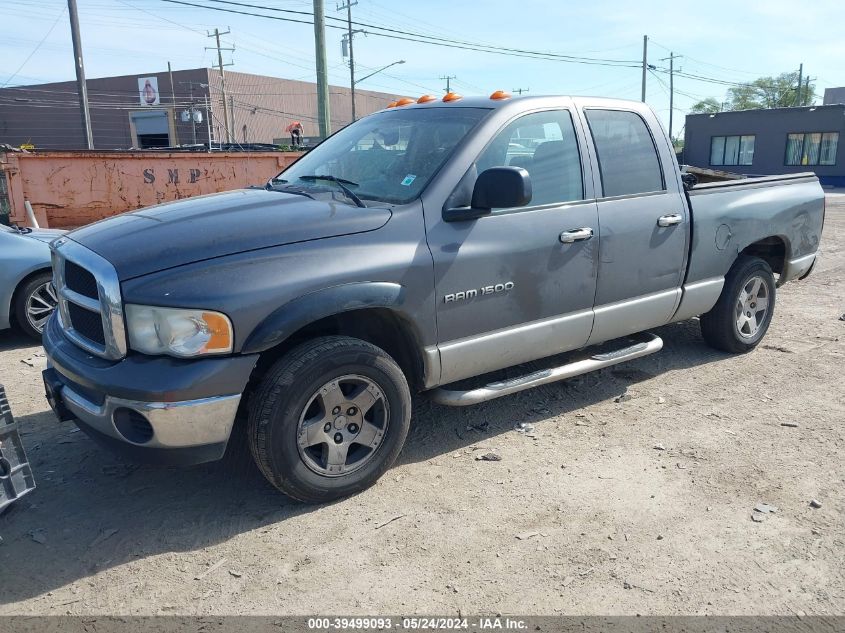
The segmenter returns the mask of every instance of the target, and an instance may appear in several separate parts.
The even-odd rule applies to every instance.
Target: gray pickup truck
[[[72,232],[53,244],[53,269],[60,306],[43,333],[50,367],[44,373],[47,397],[55,412],[107,445],[149,459],[192,464],[222,457],[232,432],[246,433],[253,457],[271,483],[299,501],[320,502],[355,493],[372,484],[398,457],[410,426],[412,392],[429,391],[438,403],[466,406],[659,351],[663,341],[645,330],[699,316],[704,342],[726,352],[743,353],[757,346],[772,320],[777,285],[807,276],[815,263],[824,217],[824,194],[811,173],[692,186],[682,180],[670,142],[653,112],[641,103],[590,98],[520,97],[492,98],[423,99],[372,114],[337,132],[264,186],[194,198],[128,213]],[[503,381],[486,373],[573,351],[567,361]]]

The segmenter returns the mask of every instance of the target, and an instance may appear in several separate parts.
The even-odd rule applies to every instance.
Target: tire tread
[[[754,349],[765,336],[765,330],[758,340],[752,343],[747,343],[737,339],[734,333],[735,326],[733,319],[734,304],[740,283],[754,272],[758,270],[770,280],[772,290],[768,317],[767,330],[774,312],[775,305],[774,278],[770,267],[763,259],[742,254],[727,273],[722,291],[716,304],[708,313],[701,315],[700,320],[700,328],[703,339],[710,347],[731,353],[746,353]]]
[[[327,355],[352,349],[373,354],[377,361],[387,365],[386,369],[395,371],[402,379],[402,386],[409,395],[409,389],[400,368],[386,352],[366,341],[346,336],[324,336],[303,343],[289,351],[274,364],[250,399],[247,429],[248,442],[253,458],[262,474],[275,486],[295,500],[306,503],[322,502],[334,497],[327,494],[325,498],[317,497],[273,467],[269,434],[269,428],[273,420],[273,415],[283,391],[293,385],[296,375],[310,364]],[[393,460],[386,460],[377,474],[376,479],[391,465]]]

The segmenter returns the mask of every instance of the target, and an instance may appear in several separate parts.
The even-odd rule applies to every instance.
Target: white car
[[[16,325],[26,334],[39,340],[45,324],[56,307],[56,296],[53,286],[49,243],[65,232],[60,230],[19,228],[0,225],[0,330]]]

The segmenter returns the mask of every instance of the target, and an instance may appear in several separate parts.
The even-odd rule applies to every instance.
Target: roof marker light
[[[389,103],[388,103],[386,107],[387,108],[392,108],[396,107],[398,102],[397,101],[393,101]]]
[[[437,97],[433,95],[427,94],[422,96],[417,100],[417,103],[421,103],[419,104],[435,101],[437,100]]]
[[[399,99],[396,103],[396,107],[400,107],[411,104],[416,103],[414,99],[407,97]]]
[[[510,98],[511,94],[505,91],[501,90],[497,90],[488,97],[492,100],[502,100]]]
[[[449,92],[443,97],[442,101],[445,102],[449,102],[458,101],[458,100],[462,99],[462,95],[453,92]]]

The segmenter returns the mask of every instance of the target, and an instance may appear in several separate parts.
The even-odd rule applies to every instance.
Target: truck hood
[[[207,195],[159,205],[116,216],[73,231],[67,236],[98,254],[114,265],[121,281],[189,263],[258,249],[375,230],[385,225],[392,215],[388,208],[361,208],[332,200],[314,200],[300,195],[257,189],[243,189],[224,193]]]

